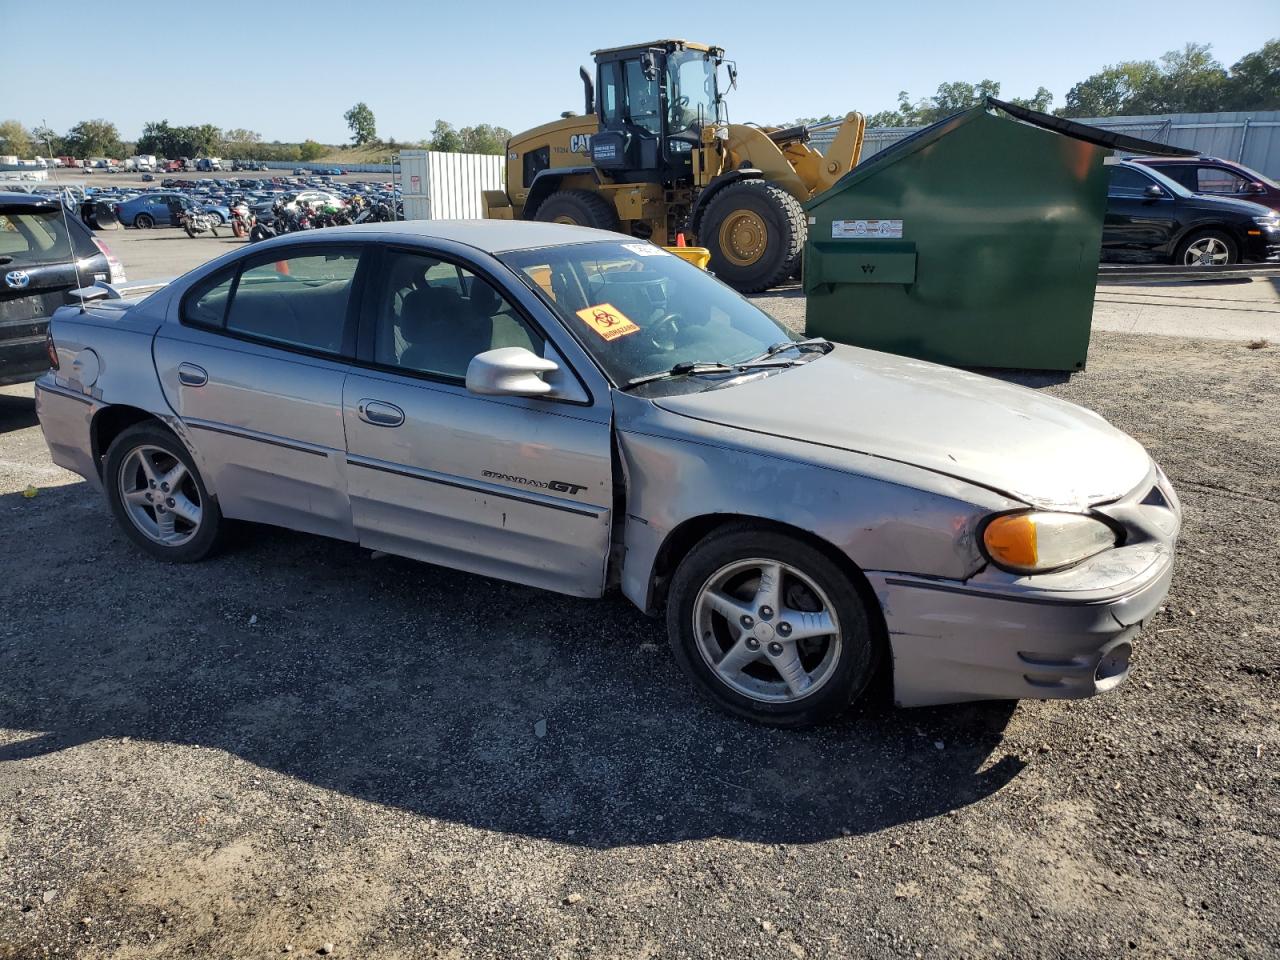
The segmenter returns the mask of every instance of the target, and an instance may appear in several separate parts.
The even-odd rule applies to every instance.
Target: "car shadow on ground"
[[[29,396],[16,395],[0,393],[0,433],[6,433],[25,429],[36,426],[38,422],[33,398]]]
[[[0,497],[0,517],[15,516],[19,538],[6,558],[0,592],[6,616],[0,627],[0,727],[32,734],[0,748],[0,764],[15,764],[96,739],[120,737],[214,748],[317,786],[432,818],[593,848],[714,837],[774,843],[812,842],[935,817],[990,796],[1018,774],[1022,761],[997,749],[1015,705],[999,703],[904,711],[873,704],[824,729],[783,732],[722,715],[702,702],[673,665],[660,622],[645,618],[621,598],[578,600],[390,557],[374,559],[356,546],[263,527],[242,527],[228,550],[201,565],[171,566],[145,559],[115,528],[103,504],[83,483],[25,502],[17,493]]]

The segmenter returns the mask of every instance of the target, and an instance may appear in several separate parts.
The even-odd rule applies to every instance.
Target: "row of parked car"
[[[383,182],[358,182],[336,183],[326,176],[265,178],[201,179],[165,178],[158,187],[85,189],[86,199],[100,218],[105,214],[104,205],[124,227],[142,229],[179,224],[184,211],[195,209],[210,216],[220,225],[230,222],[232,205],[245,202],[260,221],[269,219],[277,202],[290,209],[301,203],[313,208],[328,206],[342,207],[351,197],[358,195],[374,203],[385,202],[394,209],[400,208],[399,190],[394,184]]]

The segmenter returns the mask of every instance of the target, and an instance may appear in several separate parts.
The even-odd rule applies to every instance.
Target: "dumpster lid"
[[[1104,148],[1156,156],[1199,156],[1199,152],[1130,136],[1039,112],[988,96],[982,103],[939,120],[895,142],[857,165],[842,177],[828,190],[816,195],[803,205],[807,211],[818,205],[839,188],[861,181],[880,169],[935,142],[955,129],[993,110],[1003,112],[1013,119]]]
[[[1134,137],[1044,113],[991,97],[986,97],[986,106],[996,108],[1021,121],[1056,132],[1102,147],[1154,156],[1199,156],[1198,151]]]

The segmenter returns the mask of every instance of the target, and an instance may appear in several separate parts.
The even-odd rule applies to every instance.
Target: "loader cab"
[[[598,132],[590,139],[589,153],[593,166],[622,182],[653,182],[670,186],[689,182],[693,174],[692,152],[702,148],[702,128],[722,120],[723,106],[718,87],[717,69],[723,61],[723,50],[682,41],[660,41],[655,43],[596,51],[597,79],[595,110],[599,123]]]

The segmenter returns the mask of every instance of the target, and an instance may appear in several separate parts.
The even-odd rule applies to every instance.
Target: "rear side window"
[[[0,213],[0,258],[6,258],[5,266],[38,265],[69,260],[71,250],[61,212],[56,209],[24,211],[10,210]]]
[[[292,347],[332,354],[344,353],[348,308],[361,253],[355,248],[326,248],[264,262],[248,261],[229,271],[215,275],[194,287],[183,301],[182,322]]]

